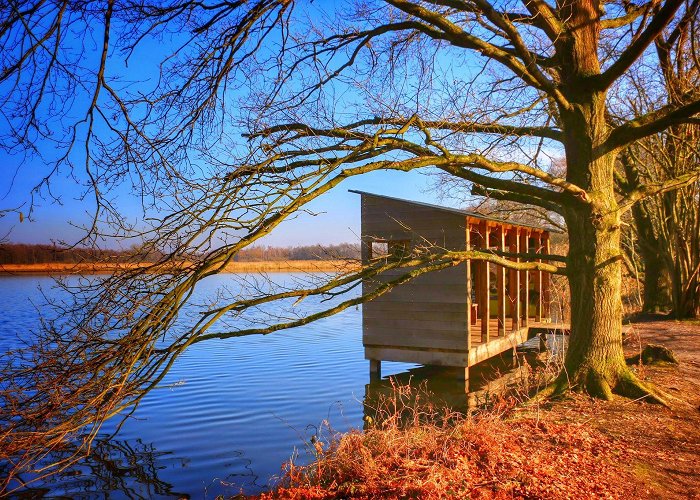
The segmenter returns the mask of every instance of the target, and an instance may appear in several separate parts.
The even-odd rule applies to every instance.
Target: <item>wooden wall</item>
[[[467,350],[467,296],[466,263],[437,272],[427,273],[406,284],[396,287],[386,294],[363,305],[363,343],[367,346],[394,346],[411,349]],[[466,216],[426,206],[362,194],[362,240],[366,258],[368,245],[372,239],[391,240],[410,240],[412,247],[433,245],[452,250],[464,250],[466,243]],[[406,272],[405,270],[395,270],[363,283],[365,293],[376,286],[379,281],[389,280]]]

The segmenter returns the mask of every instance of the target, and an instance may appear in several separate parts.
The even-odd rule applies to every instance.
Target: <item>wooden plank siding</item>
[[[389,292],[363,306],[363,341],[365,345],[385,346],[398,345],[413,348],[436,348],[458,350],[468,350],[467,324],[467,300],[466,263],[454,267],[422,275],[407,283],[394,288]],[[402,239],[410,241],[411,248],[436,246],[442,249],[462,251],[466,249],[466,218],[460,215],[405,202],[362,195],[362,241]],[[380,283],[404,274],[407,270],[392,270],[363,283],[363,290],[366,294]]]

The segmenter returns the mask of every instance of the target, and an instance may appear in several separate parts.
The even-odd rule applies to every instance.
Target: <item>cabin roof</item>
[[[502,224],[529,228],[556,233],[562,233],[557,229],[511,221],[492,217],[476,212],[431,204],[417,201],[409,200],[352,189],[348,191],[357,194],[369,196],[411,204],[418,206],[427,207],[445,212],[466,216],[479,219],[491,221]]]

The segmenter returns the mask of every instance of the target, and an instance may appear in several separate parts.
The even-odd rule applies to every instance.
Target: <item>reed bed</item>
[[[467,415],[459,414],[435,405],[411,387],[395,387],[394,393],[377,403],[366,420],[365,429],[330,435],[326,440],[316,436],[309,445],[315,458],[309,465],[297,465],[294,459],[285,464],[283,476],[273,491],[259,495],[259,499],[382,498],[572,498],[626,498],[632,488],[630,480],[614,464],[620,458],[610,440],[590,426],[554,423],[539,417],[518,417],[517,402],[514,398],[502,398],[489,408]]]

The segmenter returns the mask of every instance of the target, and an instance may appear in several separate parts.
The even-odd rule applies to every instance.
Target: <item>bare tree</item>
[[[631,207],[638,250],[643,262],[645,284],[644,309],[652,312],[664,305],[671,305],[676,318],[700,317],[700,180],[683,187],[645,200]],[[673,28],[654,40],[658,62],[655,68],[645,68],[629,75],[630,84],[636,91],[627,98],[626,114],[641,115],[648,113],[659,101],[671,105],[700,85],[700,61],[697,57],[696,47],[700,32],[695,14],[700,6],[700,2],[694,1],[689,4],[685,18]],[[688,123],[676,124],[661,132],[648,136],[632,145],[620,156],[622,175],[620,186],[622,191],[632,191],[642,183],[659,182],[696,171],[700,162],[698,147],[700,139],[700,122],[696,120]],[[653,77],[663,84],[662,92],[647,82]]]
[[[537,225],[554,228],[564,233],[566,232],[566,225],[562,216],[558,213],[536,206],[503,199],[490,198],[489,193],[479,186],[460,178],[444,173],[438,173],[435,177],[433,188],[440,198],[461,205],[463,208],[505,220],[528,225]],[[551,174],[561,177],[565,176],[566,168],[565,163],[560,159],[552,158],[549,170]],[[553,239],[559,240],[559,234],[553,233]],[[562,236],[560,241],[564,241],[566,237]]]
[[[622,118],[613,126],[608,118],[608,93],[624,92],[620,78],[636,65],[651,61],[654,41],[691,12],[683,0],[605,3],[582,0],[508,2],[496,5],[483,0],[451,0],[351,2],[330,13],[314,6],[294,8],[292,1],[210,2],[173,0],[165,5],[113,0],[98,3],[10,1],[1,8],[3,114],[10,128],[3,147],[40,152],[44,140],[61,153],[50,162],[54,170],[67,170],[86,181],[86,193],[93,196],[95,218],[85,234],[93,242],[104,236],[137,237],[164,253],[155,267],[85,283],[73,303],[60,304],[60,322],[50,323],[32,349],[15,355],[3,370],[0,448],[21,469],[83,428],[89,429],[86,444],[104,420],[136,404],[187,347],[197,342],[271,332],[308,323],[377,296],[421,274],[478,258],[514,268],[566,273],[571,289],[572,333],[564,370],[544,395],[577,389],[607,399],[614,393],[661,402],[661,397],[635,377],[624,362],[621,329],[620,218],[639,201],[695,183],[700,173],[697,169],[657,181],[644,182],[622,195],[615,192],[615,164],[621,150],[656,133],[698,119],[700,91],[692,89],[642,115]],[[490,253],[419,249],[402,260],[379,260],[357,272],[308,280],[296,287],[276,290],[250,288],[245,296],[220,296],[217,304],[204,306],[188,328],[173,330],[173,324],[199,281],[222,271],[239,252],[348,178],[379,170],[409,171],[429,168],[466,181],[491,198],[532,205],[560,215],[570,231],[568,256],[551,256],[551,263],[515,262]],[[157,80],[136,86],[109,69],[156,39],[176,48],[162,55]],[[300,314],[293,304],[310,295],[337,298],[363,280],[394,267],[406,268],[405,274],[366,295],[333,301],[323,310]],[[135,226],[122,217],[113,187],[132,185],[148,217]],[[272,303],[294,315],[273,312],[247,327],[225,323]],[[82,26],[101,40],[96,58],[84,38],[76,51],[69,50]],[[550,170],[552,151],[567,158],[564,176]],[[38,192],[50,193],[51,171]],[[66,120],[52,123],[45,115],[50,111]],[[170,263],[169,273],[155,272]]]

